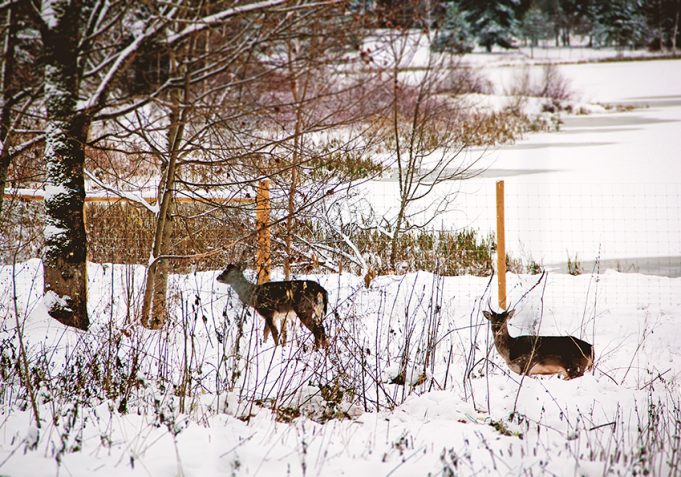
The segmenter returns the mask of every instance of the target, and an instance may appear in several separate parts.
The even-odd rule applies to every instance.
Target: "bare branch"
[[[158,214],[158,205],[153,205],[147,202],[145,199],[130,192],[116,189],[105,184],[94,175],[87,170],[84,170],[85,175],[96,184],[106,191],[107,191],[119,197],[141,205],[146,209],[153,214]]]
[[[194,22],[179,32],[169,36],[167,40],[168,44],[172,46],[192,35],[219,24],[228,18],[242,14],[267,9],[284,4],[291,0],[268,0],[239,6],[224,10],[218,13],[205,17]]]

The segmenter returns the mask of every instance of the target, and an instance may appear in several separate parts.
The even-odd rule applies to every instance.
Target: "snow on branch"
[[[90,111],[98,107],[103,102],[110,87],[117,74],[125,68],[134,58],[137,52],[147,40],[159,34],[164,26],[165,22],[157,22],[147,28],[145,32],[136,37],[131,43],[118,53],[115,60],[104,76],[93,94],[79,106],[79,111]],[[171,35],[167,38],[167,42],[171,46],[191,35],[212,27],[229,18],[241,14],[256,11],[284,4],[290,0],[267,0],[260,2],[238,6],[224,10],[218,13],[198,19],[179,32]]]
[[[94,109],[103,102],[111,84],[115,78],[119,71],[123,70],[134,58],[136,53],[141,47],[145,41],[159,33],[161,25],[159,24],[143,34],[137,37],[119,53],[116,59],[107,72],[90,98],[79,106],[79,111],[89,111]]]
[[[111,193],[119,197],[141,205],[154,214],[158,214],[159,210],[158,203],[157,205],[153,205],[148,202],[142,197],[127,191],[118,190],[106,185],[90,172],[85,170],[85,174],[96,184],[106,191]]]
[[[168,44],[172,45],[195,33],[199,32],[218,24],[228,18],[241,14],[269,8],[287,3],[290,0],[268,0],[250,4],[242,5],[227,9],[212,15],[207,16],[194,22],[179,32],[168,37]]]
[[[10,147],[9,151],[10,157],[15,157],[27,150],[31,147],[35,145],[39,144],[45,140],[45,136],[42,133],[14,147]]]

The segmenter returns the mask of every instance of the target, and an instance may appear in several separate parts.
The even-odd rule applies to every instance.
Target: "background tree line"
[[[416,0],[409,2],[398,0],[355,0],[356,8],[370,12],[376,25],[389,28],[397,26],[413,28],[440,27],[442,31],[436,47],[443,49],[451,49],[462,52],[469,51],[477,44],[485,47],[489,52],[495,46],[506,48],[519,45],[518,40],[536,46],[541,40],[551,40],[555,46],[574,46],[576,35],[588,39],[588,46],[645,47],[653,50],[670,49],[674,51],[681,38],[679,25],[681,10],[681,0],[498,0],[446,0],[442,1]]]

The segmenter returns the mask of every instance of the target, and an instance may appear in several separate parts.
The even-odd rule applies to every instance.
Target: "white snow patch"
[[[52,225],[46,225],[44,228],[44,236],[46,240],[53,240],[62,239],[68,237],[69,232],[67,229],[59,227]]]
[[[31,425],[27,430],[26,435],[24,439],[26,444],[28,448],[35,448],[39,441],[39,429],[35,425]]]
[[[576,474],[592,475],[609,463],[608,443],[621,437],[622,452],[632,456],[642,432],[636,410],[669,398],[664,416],[673,418],[672,410],[678,399],[681,364],[677,343],[681,280],[611,272],[598,276],[598,310],[584,309],[594,277],[550,274],[545,290],[533,293],[521,302],[512,331],[537,329],[543,334],[571,334],[592,342],[596,351],[596,371],[576,380],[521,378],[510,372],[489,342],[489,324],[474,311],[489,279],[484,277],[441,277],[425,272],[376,277],[370,289],[363,288],[361,277],[348,274],[311,276],[329,290],[329,306],[343,316],[336,322],[330,312],[326,322],[338,349],[319,355],[300,344],[310,340],[309,332],[301,326],[289,331],[289,345],[275,349],[260,342],[262,319],[246,315],[227,290],[215,286],[215,271],[170,276],[169,292],[189,295],[208,319],[191,330],[198,363],[204,369],[217,370],[234,343],[234,324],[245,317],[240,361],[228,365],[243,373],[236,388],[216,392],[219,380],[204,374],[202,386],[185,415],[171,407],[162,409],[167,422],[160,426],[152,406],[118,414],[119,400],[79,408],[79,418],[67,442],[79,439],[80,452],[69,446],[57,464],[52,451],[63,447],[62,428],[46,419],[36,449],[13,451],[32,424],[32,412],[24,399],[14,407],[9,397],[5,402],[6,416],[0,436],[0,461],[5,475],[55,475],[60,464],[74,475],[101,475],[176,474],[180,465],[185,474],[213,476],[234,468],[237,475],[276,475],[284,468],[299,476],[304,463],[308,475],[371,474],[418,475],[436,474],[448,466],[466,474],[498,475],[495,465],[504,462],[503,475],[523,475],[543,460],[547,470],[562,476],[568,457]],[[139,294],[144,266],[89,264],[89,308],[92,324],[88,334],[55,323],[40,306],[27,317],[24,327],[25,346],[48,357],[55,376],[74,361],[75,353],[99,347],[113,336],[122,340],[122,361],[139,338],[144,345],[139,370],[144,370],[162,354],[174,370],[182,370],[183,326],[171,326],[162,335],[127,323],[126,290]],[[374,395],[368,382],[364,389],[370,396],[394,399],[395,407],[364,411],[365,401],[349,392],[335,409],[347,417],[318,423],[307,418],[329,408],[317,385],[309,385],[309,374],[315,366],[330,366],[331,375],[350,372],[363,361],[342,351],[345,334],[372,350],[364,359],[368,378],[383,370],[398,371],[406,334],[412,332],[413,346],[419,346],[430,319],[429,301],[436,294],[444,296],[439,318],[438,347],[432,358],[434,369],[425,385],[399,386],[380,382],[381,391]],[[40,260],[19,264],[15,280],[21,304],[40,300]],[[508,274],[510,301],[514,303],[537,281],[535,276]],[[278,422],[268,406],[278,394],[281,407],[302,411],[290,422]],[[68,404],[56,401],[38,404],[42,416],[69,412]],[[645,298],[639,305],[617,302],[622,289]],[[11,282],[13,267],[0,267],[0,291]],[[674,304],[659,306],[665,287],[674,288]],[[466,359],[474,349],[476,361],[484,357],[468,376]],[[661,450],[654,457],[662,471],[669,470]],[[407,376],[420,376],[423,366],[410,366]],[[521,422],[508,419],[516,403]],[[172,394],[160,395],[164,403],[177,403]],[[566,295],[580,297],[564,305],[559,301]],[[254,405],[252,399],[270,396],[263,405]],[[545,310],[540,326],[533,326],[540,310]],[[166,387],[181,382],[169,375]],[[46,300],[68,299],[47,293]],[[611,464],[625,474],[624,463]],[[146,375],[138,371],[137,378],[148,383]],[[667,382],[674,396],[664,393]],[[253,387],[241,387],[252,378]],[[607,424],[617,420],[616,430]],[[354,389],[363,389],[360,379]],[[219,330],[222,342],[215,341]]]
[[[64,309],[69,309],[69,300],[71,300],[71,296],[61,296],[52,290],[48,290],[43,297],[43,304],[48,310],[52,309],[56,307]]]
[[[51,29],[55,28],[58,23],[58,19],[54,8],[55,0],[42,0],[41,7],[41,16],[46,25]]]
[[[44,199],[51,199],[58,196],[63,195],[68,195],[72,192],[63,185],[47,185],[43,195]]]

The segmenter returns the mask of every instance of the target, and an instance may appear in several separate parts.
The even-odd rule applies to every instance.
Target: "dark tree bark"
[[[11,80],[14,72],[14,61],[17,26],[14,9],[17,7],[13,5],[8,7],[5,17],[7,24],[2,54],[3,58],[2,68],[0,72],[1,76],[0,85],[2,89],[2,106],[0,109],[0,213],[2,213],[3,203],[3,196],[5,189],[10,162],[10,140],[9,135],[11,119],[11,115],[12,97],[15,93]]]
[[[84,329],[88,328],[87,299],[86,239],[83,208],[85,201],[84,174],[85,146],[91,122],[106,119],[96,114],[117,102],[108,97],[114,84],[146,47],[160,36],[171,22],[178,19],[187,24],[183,29],[163,38],[169,48],[178,48],[188,39],[210,29],[219,27],[232,18],[284,4],[288,0],[271,0],[237,5],[200,18],[177,18],[189,10],[175,8],[174,4],[161,5],[159,18],[149,17],[144,29],[133,36],[130,42],[123,45],[112,41],[110,33],[119,25],[125,27],[123,11],[113,14],[109,8],[133,9],[141,2],[109,2],[102,0],[42,0],[28,10],[40,25],[45,71],[43,98],[46,104],[45,133],[46,190],[45,201],[44,301],[50,315],[64,324]],[[138,101],[117,112],[109,112],[108,119],[132,111],[147,101]],[[116,18],[120,21],[110,21],[106,16],[106,12]],[[163,88],[174,88],[170,83]],[[40,14],[36,8],[39,4],[41,8]],[[158,296],[163,290],[154,291]]]
[[[45,59],[45,87],[44,92],[47,114],[44,157],[46,161],[47,185],[44,203],[46,216],[45,221],[44,284],[45,302],[49,315],[66,325],[84,329],[88,329],[87,300],[86,238],[83,210],[85,198],[84,177],[84,146],[89,125],[87,117],[77,111],[79,80],[77,60],[78,54],[78,36],[81,5],[79,1],[52,1],[51,11],[41,28]]]

